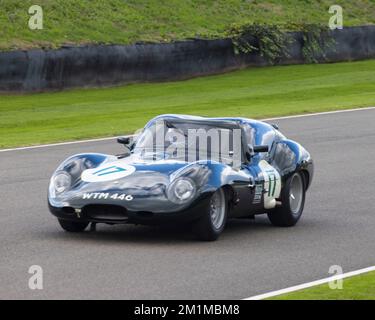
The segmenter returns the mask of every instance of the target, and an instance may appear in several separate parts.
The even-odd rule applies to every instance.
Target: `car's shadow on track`
[[[98,224],[96,231],[87,231],[80,233],[70,233],[62,231],[55,231],[44,234],[45,237],[56,239],[60,238],[66,241],[80,241],[111,242],[142,243],[165,244],[173,242],[174,244],[179,243],[195,243],[200,241],[192,231],[192,227],[188,225],[148,226],[120,225],[113,226]],[[255,220],[245,219],[232,219],[227,222],[226,228],[218,241],[234,240],[236,238],[245,238],[243,236],[258,237],[266,232],[272,232],[272,229],[278,229],[271,226],[266,218],[260,217]]]

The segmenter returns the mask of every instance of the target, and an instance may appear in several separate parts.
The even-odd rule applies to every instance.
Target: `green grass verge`
[[[365,274],[343,279],[343,289],[336,289],[334,290],[330,289],[328,284],[326,284],[287,294],[278,296],[271,299],[272,300],[375,300],[375,272],[371,272]]]
[[[133,43],[137,41],[151,41],[156,42],[167,41],[192,37],[222,37],[228,25],[235,23],[251,22],[281,24],[288,22],[322,23],[327,26],[330,15],[327,11],[332,4],[340,4],[344,10],[344,26],[375,24],[375,4],[373,0],[318,0],[272,0],[260,1],[238,0],[108,0],[0,0],[0,50],[21,48],[42,47],[56,48],[64,44],[111,43],[122,44]],[[28,28],[29,13],[28,8],[35,4],[41,5],[44,13],[44,29],[33,31]]]
[[[220,75],[198,78],[185,81],[148,84],[137,84],[118,87],[95,89],[83,89],[51,93],[20,95],[0,95],[0,148],[117,135],[133,132],[144,125],[150,118],[163,113],[171,113],[192,114],[206,116],[240,116],[258,118],[371,106],[375,106],[375,60],[359,62],[315,65],[284,66],[248,69]]]

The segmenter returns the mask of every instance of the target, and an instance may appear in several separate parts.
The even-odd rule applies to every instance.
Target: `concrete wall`
[[[165,44],[105,45],[77,47],[66,47],[56,50],[37,50],[0,52],[0,91],[35,91],[52,90],[79,87],[108,86],[124,83],[175,80],[204,75],[214,74],[249,66],[262,66],[268,64],[258,54],[242,55],[234,55],[232,44],[228,38],[221,40],[198,40],[184,41]],[[365,26],[337,30],[331,33],[337,42],[336,48],[326,53],[329,62],[357,60],[375,58],[375,26]],[[291,34],[297,41],[290,46],[291,57],[282,59],[279,64],[298,64],[305,63],[302,53],[302,35],[298,32]]]

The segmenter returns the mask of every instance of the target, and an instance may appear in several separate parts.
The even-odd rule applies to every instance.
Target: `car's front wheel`
[[[269,219],[273,225],[277,226],[286,227],[294,226],[297,223],[301,216],[304,208],[306,187],[305,186],[304,176],[300,172],[296,172],[287,180],[281,194],[281,201],[282,205],[274,210],[268,214]]]
[[[76,222],[67,220],[59,219],[58,220],[60,225],[65,231],[72,232],[81,232],[85,230],[89,223],[87,222]]]
[[[210,199],[209,204],[201,218],[194,224],[194,230],[197,235],[201,240],[208,241],[213,241],[217,239],[222,232],[224,230],[227,218],[228,205],[226,195],[224,189],[219,189],[212,195]]]

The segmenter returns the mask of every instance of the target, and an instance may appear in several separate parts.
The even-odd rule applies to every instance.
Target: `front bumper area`
[[[88,222],[114,224],[140,224],[149,225],[175,223],[187,223],[199,219],[209,205],[210,194],[206,194],[201,196],[197,199],[187,208],[179,211],[162,213],[163,212],[141,211],[131,211],[122,206],[105,204],[90,204],[86,205],[81,208],[65,207],[54,207],[48,202],[50,212],[59,219],[68,220],[78,222]]]

